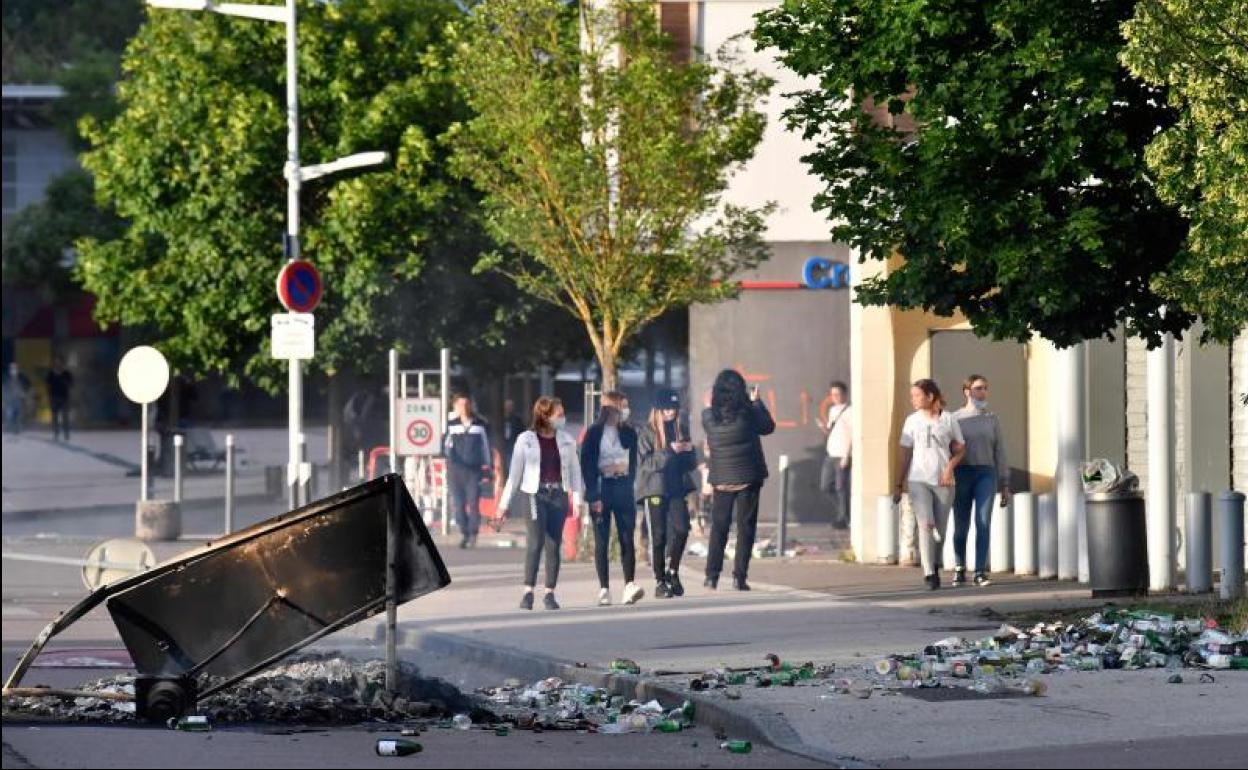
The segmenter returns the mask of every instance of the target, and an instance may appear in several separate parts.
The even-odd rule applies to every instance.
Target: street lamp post
[[[204,11],[286,24],[287,30],[286,40],[287,96],[287,157],[284,167],[284,175],[287,181],[287,230],[284,240],[284,255],[290,261],[299,259],[300,192],[302,180],[311,180],[339,171],[384,163],[390,156],[384,152],[361,153],[323,164],[301,167],[299,156],[297,57],[297,17],[295,0],[286,0],[285,5],[259,5],[235,3],[217,3],[210,0],[147,0],[150,7],[189,11]],[[289,360],[288,397],[288,500],[291,509],[308,502],[302,494],[300,445],[303,393],[301,360],[293,358]]]

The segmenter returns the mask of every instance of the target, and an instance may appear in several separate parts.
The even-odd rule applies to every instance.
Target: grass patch
[[[1248,629],[1248,598],[1227,600],[1206,596],[1170,597],[1163,599],[1124,600],[1119,602],[1106,602],[1105,606],[1112,606],[1124,610],[1173,615],[1177,618],[1190,617],[1213,617],[1222,628],[1235,633],[1240,633]],[[1024,627],[1040,622],[1057,622],[1071,623],[1082,619],[1093,613],[1096,609],[1085,607],[1082,608],[1038,609],[1008,613],[1009,620],[1012,624]]]

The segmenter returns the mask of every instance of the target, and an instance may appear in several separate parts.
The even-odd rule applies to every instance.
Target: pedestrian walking
[[[688,494],[698,489],[693,476],[697,462],[695,448],[689,437],[689,425],[680,412],[680,396],[675,390],[663,389],[656,394],[648,423],[641,431],[638,448],[639,466],[635,490],[636,497],[642,504],[650,534],[651,564],[656,580],[655,596],[662,598],[682,597],[684,589],[679,577],[679,568],[687,544],[690,528]]]
[[[999,492],[1003,510],[1009,504],[1009,468],[1001,425],[998,416],[988,410],[988,380],[981,375],[972,374],[962,383],[966,404],[954,414],[966,444],[965,458],[955,468],[954,525],[954,538],[955,567],[953,585],[966,583],[966,550],[973,507],[976,533],[974,583],[978,586],[986,586],[991,582],[988,576],[991,520],[995,494]]]
[[[595,548],[594,558],[599,584],[598,604],[603,607],[611,604],[609,585],[609,552],[611,525],[614,519],[620,549],[620,556],[625,584],[621,598],[623,604],[633,604],[643,598],[645,591],[635,583],[636,552],[635,545],[636,509],[633,492],[638,466],[638,434],[627,422],[630,415],[627,396],[612,390],[602,395],[598,419],[586,432],[580,451],[580,462],[585,484],[585,500],[589,507],[594,530]]]
[[[957,419],[944,409],[945,403],[938,385],[932,379],[920,379],[912,385],[910,393],[911,403],[915,411],[905,419],[900,439],[901,449],[893,498],[895,503],[900,501],[904,485],[908,484],[911,506],[918,525],[920,544],[920,556],[928,589],[935,590],[940,587],[940,555],[938,547],[945,529],[953,499],[954,472],[965,453],[965,443]]]
[[[63,432],[64,440],[69,441],[70,437],[70,431],[69,412],[71,391],[74,381],[73,375],[65,365],[63,359],[57,357],[54,361],[53,366],[45,376],[45,384],[51,412],[54,435],[54,440],[59,440]]]
[[[9,364],[7,373],[3,382],[2,394],[4,421],[10,432],[16,435],[21,433],[24,421],[26,405],[30,388],[30,380],[20,369],[19,365],[14,361]]]
[[[455,394],[452,402],[454,416],[449,420],[442,444],[442,452],[447,461],[450,503],[461,534],[460,549],[475,546],[480,528],[480,500],[482,479],[488,476],[493,468],[486,423],[474,413],[470,397],[466,394]]]
[[[702,422],[707,442],[710,482],[712,486],[712,526],[704,586],[715,589],[722,569],[730,524],[735,520],[737,531],[733,583],[737,590],[750,590],[746,579],[756,532],[760,490],[768,474],[760,437],[774,432],[775,422],[760,399],[757,385],[747,394],[745,379],[737,371],[725,369],[717,377],[712,391],[711,406],[703,411]]]
[[[830,383],[828,398],[830,404],[823,427],[827,435],[825,447],[826,452],[821,472],[821,488],[832,501],[831,526],[842,530],[850,525],[850,491],[852,440],[852,416],[848,400],[848,386],[840,380]]]
[[[521,609],[532,609],[539,562],[545,552],[545,587],[544,606],[551,611],[559,609],[554,593],[558,578],[563,524],[571,509],[568,503],[579,504],[584,487],[575,439],[564,432],[566,421],[563,404],[558,398],[542,396],[533,404],[531,429],[521,434],[517,440],[499,507],[508,512],[517,489],[523,494],[527,515],[527,545],[524,592],[520,605]]]

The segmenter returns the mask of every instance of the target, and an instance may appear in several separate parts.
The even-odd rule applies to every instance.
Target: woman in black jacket
[[[612,391],[602,395],[599,418],[586,432],[580,451],[580,461],[586,489],[585,500],[589,505],[594,526],[595,546],[595,564],[600,586],[598,605],[605,606],[611,604],[609,585],[609,549],[611,522],[614,517],[618,534],[625,585],[622,597],[623,604],[632,604],[644,597],[644,590],[634,582],[635,552],[634,537],[636,514],[633,491],[636,476],[638,439],[636,431],[628,425],[628,400],[624,394]]]
[[[678,572],[690,531],[690,520],[686,496],[697,489],[692,474],[696,466],[694,447],[689,437],[689,426],[681,419],[679,394],[669,389],[657,392],[649,423],[641,431],[638,446],[639,468],[635,490],[637,498],[645,507],[652,549],[652,564],[656,579],[656,597],[667,598],[683,595],[684,591]]]
[[[748,396],[743,376],[733,370],[723,370],[717,377],[712,391],[711,406],[703,411],[702,418],[709,454],[709,481],[713,488],[712,527],[707,561],[705,586],[713,589],[717,587],[734,510],[737,529],[736,552],[733,575],[736,590],[750,590],[746,580],[756,532],[760,488],[768,474],[760,437],[774,432],[775,423],[758,396],[757,386]]]

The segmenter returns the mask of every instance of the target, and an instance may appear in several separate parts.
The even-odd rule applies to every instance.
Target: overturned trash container
[[[4,689],[15,688],[41,649],[54,636],[104,601],[137,668],[136,711],[140,717],[159,722],[192,710],[197,700],[232,685],[322,637],[383,611],[387,601],[387,536],[390,514],[397,514],[396,601],[403,603],[449,585],[450,577],[417,508],[398,475],[391,474],[271,519],[115,583],[101,587],[48,625],[12,671]]]
[[[1147,595],[1149,580],[1145,502],[1139,490],[1130,489],[1110,492],[1097,492],[1086,495],[1086,530],[1091,591],[1093,598],[1129,595]]]

